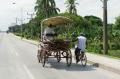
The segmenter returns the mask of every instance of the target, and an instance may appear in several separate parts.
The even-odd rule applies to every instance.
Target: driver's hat
[[[81,31],[80,36],[84,36],[84,33],[82,32]]]

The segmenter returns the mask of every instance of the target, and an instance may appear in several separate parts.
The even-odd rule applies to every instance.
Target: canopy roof
[[[60,16],[55,16],[57,17],[53,17],[45,19],[41,22],[43,23],[41,24],[49,26],[51,23],[54,27],[56,25],[60,25],[65,24],[72,23],[72,20],[66,17]]]

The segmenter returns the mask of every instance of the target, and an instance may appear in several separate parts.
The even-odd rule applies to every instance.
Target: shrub
[[[120,58],[120,50],[110,50],[108,54],[108,55]]]

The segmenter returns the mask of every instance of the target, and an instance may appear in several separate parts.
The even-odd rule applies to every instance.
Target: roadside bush
[[[91,42],[93,43],[91,43],[87,46],[88,48],[88,52],[92,52],[100,54],[102,54],[102,51],[103,47],[101,41],[96,38],[93,38],[95,39]]]
[[[108,55],[120,58],[120,50],[109,50],[109,51]]]

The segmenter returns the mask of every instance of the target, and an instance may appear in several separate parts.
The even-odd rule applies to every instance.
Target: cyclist
[[[75,50],[76,62],[77,64],[79,62],[80,58],[79,56],[81,55],[81,57],[83,57],[85,52],[86,44],[86,40],[87,40],[84,34],[82,33],[81,32],[80,36],[77,37],[78,41],[77,46]]]

